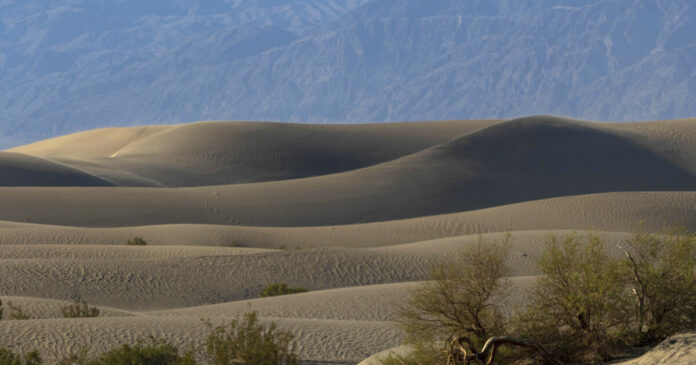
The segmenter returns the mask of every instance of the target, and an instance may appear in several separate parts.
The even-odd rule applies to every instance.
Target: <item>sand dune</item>
[[[269,226],[301,226],[346,224],[400,219],[464,211],[553,197],[616,191],[688,191],[696,188],[696,178],[691,172],[650,148],[587,123],[548,117],[530,117],[498,123],[404,157],[351,171],[308,178],[261,183],[173,189],[109,188],[109,194],[104,194],[104,188],[65,188],[58,190],[51,188],[0,188],[0,199],[19,209],[0,209],[0,219],[22,221],[31,216],[34,222],[65,225],[108,226],[179,223],[235,224]],[[167,135],[163,132],[150,138]]]
[[[261,316],[279,318],[305,318],[370,321],[394,321],[396,317],[395,309],[402,304],[408,296],[409,292],[419,286],[420,282],[401,282],[387,284],[365,285],[307,292],[298,294],[266,298],[261,298],[208,305],[159,311],[144,312],[148,315],[177,316],[204,316],[208,317],[227,316],[231,313],[238,313],[247,311],[251,308],[258,311]],[[506,279],[513,284],[511,289],[500,300],[510,311],[518,307],[526,298],[524,291],[532,285],[538,276],[512,276]]]
[[[595,127],[606,129],[618,134],[629,138],[653,150],[653,151],[678,164],[692,173],[696,173],[696,133],[696,118],[686,119],[650,122],[630,123],[595,123]]]
[[[370,249],[331,248],[294,250],[272,250],[240,248],[170,246],[150,247],[78,245],[7,245],[0,248],[0,277],[15,279],[0,282],[0,292],[10,295],[59,299],[83,298],[93,304],[130,310],[150,310],[186,307],[256,298],[263,287],[274,282],[282,282],[315,290],[387,283],[401,283],[426,279],[434,258],[442,257],[477,241],[478,237],[467,236],[413,244]],[[535,264],[539,256],[541,243],[549,231],[512,233],[509,262],[512,276],[536,275],[539,271]],[[309,293],[298,296],[299,303],[305,303],[317,295],[325,299],[329,298],[328,294]],[[369,290],[357,287],[351,293],[343,292],[343,296],[363,297]],[[623,238],[622,234],[606,233],[609,244]],[[364,300],[364,306],[375,306],[381,299]],[[500,238],[501,233],[482,236],[488,240]],[[330,307],[339,295],[333,294],[325,305]],[[279,299],[264,299],[266,308]],[[390,296],[385,288],[380,295]],[[428,246],[428,250],[422,250],[419,246]],[[286,316],[274,312],[273,316]],[[286,302],[283,307],[292,308]],[[350,303],[345,299],[341,304]]]
[[[62,162],[126,186],[196,186],[279,180],[321,175],[365,167],[404,156],[445,141],[451,138],[497,122],[493,120],[352,125],[303,125],[283,123],[234,122],[205,122],[166,127],[112,128],[74,134],[15,148],[11,150]],[[102,139],[107,140],[103,145],[94,142]]]
[[[391,322],[394,318],[394,308],[418,283],[402,283],[365,286],[311,292],[299,294],[153,312],[115,312],[114,315],[131,315],[136,317],[45,320],[7,321],[0,329],[0,337],[13,339],[7,343],[22,350],[38,348],[49,356],[61,349],[76,351],[89,343],[89,350],[94,352],[106,350],[115,343],[132,342],[150,335],[166,339],[184,348],[199,349],[208,331],[200,319],[208,319],[216,325],[226,323],[240,314],[252,309],[259,311],[261,317],[279,324],[280,328],[290,330],[296,335],[295,348],[303,359],[356,362],[372,353],[398,344],[401,338],[397,327]],[[533,278],[524,277],[512,279],[516,288],[529,286]],[[19,304],[31,303],[29,299]]]
[[[17,351],[28,351],[39,348],[48,361],[55,360],[55,353],[76,352],[87,347],[90,353],[99,353],[112,348],[114,344],[133,343],[139,339],[145,339],[150,335],[167,340],[183,349],[201,350],[209,330],[199,317],[186,317],[140,316],[138,317],[114,317],[79,319],[53,319],[14,321],[4,322],[0,329],[0,336],[6,344]],[[390,323],[371,321],[349,321],[306,319],[293,319],[271,318],[273,322],[278,324],[280,329],[288,330],[295,334],[294,349],[303,360],[343,361],[350,360],[355,363],[368,356],[381,346],[392,347],[400,342],[400,332]],[[215,325],[225,324],[237,317],[233,315],[229,317],[212,317],[211,322]]]
[[[426,277],[431,257],[423,257],[344,249],[328,249],[298,250],[256,253],[230,248],[228,254],[210,254],[211,249],[203,248],[199,254],[190,249],[187,256],[167,253],[170,247],[144,248],[142,257],[133,258],[141,252],[141,247],[113,247],[105,252],[81,246],[69,253],[63,245],[39,247],[34,254],[33,249],[13,249],[7,246],[1,249],[3,257],[0,261],[0,277],[14,279],[0,281],[0,293],[13,296],[26,296],[59,299],[83,298],[90,303],[129,310],[154,310],[225,302],[258,297],[261,290],[270,283],[281,282],[314,290],[352,286],[421,280]]]
[[[410,289],[417,287],[417,282],[405,282],[401,283],[381,284],[313,291],[297,294],[266,298],[259,298],[247,300],[151,312],[145,313],[155,316],[202,316],[209,317],[228,316],[232,313],[242,313],[252,308],[264,317],[283,318],[294,318],[344,320],[373,321],[393,321],[395,317],[394,309],[407,295]]]
[[[0,300],[2,300],[5,308],[3,315],[4,320],[9,320],[9,316],[12,311],[9,305],[17,307],[26,315],[33,319],[63,318],[61,310],[64,306],[73,304],[74,300],[67,301],[61,300],[27,297],[5,296],[1,296]],[[100,317],[114,317],[140,315],[139,313],[131,312],[113,308],[100,306],[96,306],[100,311]]]
[[[2,344],[21,350],[40,349],[47,358],[85,346],[95,352],[153,334],[179,345],[200,347],[208,331],[200,318],[223,324],[251,308],[297,335],[294,346],[303,359],[349,365],[401,343],[401,334],[392,322],[395,308],[421,280],[427,279],[431,263],[479,240],[502,240],[508,231],[512,235],[508,260],[512,292],[502,303],[510,310],[526,300],[525,291],[540,273],[536,263],[547,236],[598,233],[617,255],[619,244],[638,228],[654,233],[679,224],[696,231],[696,119],[642,123],[598,123],[543,116],[502,121],[490,120],[351,125],[310,125],[244,122],[206,122],[183,125],[102,129],[74,134],[0,152],[0,186],[0,210],[0,294],[36,319],[4,322],[0,329]],[[692,335],[686,334],[632,362],[638,364],[694,357]],[[79,297],[103,310],[100,318],[60,319],[60,307]],[[308,293],[259,299],[260,289],[275,281],[311,289]],[[143,237],[149,245],[138,247],[125,244],[134,237]]]
[[[47,158],[66,158],[81,159],[108,158],[129,144],[139,140],[172,128],[172,126],[144,126],[140,127],[107,128],[90,130],[50,139],[10,149],[9,151]]]

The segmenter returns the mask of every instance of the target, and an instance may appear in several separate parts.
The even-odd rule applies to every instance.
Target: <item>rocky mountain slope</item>
[[[358,122],[478,118],[503,118],[543,113],[597,120],[635,120],[680,118],[696,115],[696,12],[696,4],[689,1],[617,0],[613,1],[583,0],[523,2],[513,1],[396,0],[266,1],[193,1],[119,2],[78,0],[54,2],[0,1],[0,135],[31,140],[102,126],[182,122],[200,120],[262,120],[308,122]]]

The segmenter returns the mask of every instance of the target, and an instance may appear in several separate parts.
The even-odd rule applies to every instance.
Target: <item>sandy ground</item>
[[[88,347],[93,353],[154,334],[185,348],[199,349],[209,330],[200,319],[223,325],[250,309],[296,335],[293,345],[302,359],[335,364],[356,364],[371,355],[401,344],[401,333],[394,323],[394,310],[428,274],[432,263],[480,240],[502,240],[509,231],[511,238],[508,260],[512,290],[504,302],[509,311],[520,305],[539,272],[535,262],[549,236],[600,234],[613,253],[620,254],[620,245],[636,228],[655,233],[679,224],[696,231],[696,119],[639,123],[594,123],[544,116],[508,120],[425,122],[330,126],[242,122],[206,122],[182,125],[101,129],[64,136],[0,152],[0,216],[0,299],[22,308],[32,319],[0,321],[0,344],[23,351],[38,348],[50,362],[62,353]],[[696,362],[695,335],[687,333],[674,338],[629,364]],[[62,319],[60,308],[80,298],[102,310],[99,318]],[[258,298],[263,287],[277,281],[311,290],[305,293],[271,298]],[[148,246],[127,246],[128,239],[143,237]]]

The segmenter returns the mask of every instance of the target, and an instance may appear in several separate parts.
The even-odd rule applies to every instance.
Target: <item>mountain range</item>
[[[504,118],[543,113],[586,119],[623,121],[685,118],[696,115],[696,4],[686,0],[583,0],[522,2],[507,0],[316,0],[252,1],[230,0],[201,1],[71,0],[0,0],[0,147],[98,127],[180,123],[199,120],[261,120],[285,122],[346,123],[448,119]]]

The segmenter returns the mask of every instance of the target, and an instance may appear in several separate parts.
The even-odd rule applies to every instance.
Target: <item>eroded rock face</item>
[[[36,1],[3,2],[0,26],[0,134],[36,139],[100,126],[230,119],[312,122],[356,122],[477,118],[501,118],[546,113],[596,120],[648,120],[696,116],[696,79],[692,60],[696,57],[696,4],[685,0],[665,2],[624,0],[609,2],[597,0],[573,1],[561,6],[557,2],[473,1],[370,1],[366,0],[292,1],[282,7],[259,1],[239,2],[207,1],[197,5],[181,1],[149,3],[147,7],[136,1],[115,2],[110,6],[83,0],[60,3]]]

